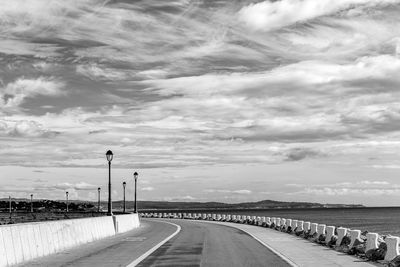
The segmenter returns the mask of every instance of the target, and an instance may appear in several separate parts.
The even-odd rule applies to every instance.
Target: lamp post
[[[68,214],[68,203],[69,205],[68,200],[69,193],[67,190],[66,195],[66,211]]]
[[[126,183],[125,181],[122,183],[123,187],[123,213],[127,212],[126,211],[126,202],[125,193]]]
[[[135,192],[134,197],[135,195],[134,202],[134,213],[137,213],[137,183],[138,173],[136,172],[134,172],[133,177],[134,175],[135,185]]]
[[[31,208],[30,212],[33,213],[33,194],[30,195],[31,199]]]
[[[109,168],[109,175],[108,192],[108,210],[107,214],[108,216],[112,216],[112,210],[111,193],[111,162],[113,158],[113,154],[111,150],[108,150],[106,153],[106,157],[108,162]]]
[[[10,200],[12,200],[10,195],[9,197],[9,214],[10,220],[11,222],[12,212],[12,201]]]
[[[100,193],[101,189],[99,186],[97,190],[98,190],[98,212],[100,212]]]

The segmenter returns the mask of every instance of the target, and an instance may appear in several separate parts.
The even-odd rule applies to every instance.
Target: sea
[[[290,219],[309,221],[313,223],[325,224],[328,226],[344,227],[352,229],[358,229],[362,231],[374,232],[383,235],[389,235],[400,236],[400,207],[367,207],[365,208],[324,208],[302,209],[273,209],[263,210],[259,209],[245,210],[196,210],[174,211],[168,211],[171,212],[183,212],[215,214],[258,216],[276,217]]]

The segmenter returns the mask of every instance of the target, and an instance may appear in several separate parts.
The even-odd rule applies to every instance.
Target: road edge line
[[[163,222],[177,227],[177,230],[172,234],[160,242],[152,248],[133,261],[128,265],[125,267],[133,267],[137,265],[151,254],[168,241],[176,235],[181,231],[181,226],[177,225],[177,224],[165,221],[161,221],[161,220],[158,222]]]
[[[235,225],[231,225],[227,223],[224,223],[212,221],[192,220],[190,221],[199,222],[211,223],[214,224],[221,225],[233,228],[238,229],[244,232],[249,235],[257,241],[263,245],[268,249],[279,257],[291,266],[294,267],[299,267],[299,266],[284,255],[264,242],[260,239],[251,233],[244,229],[242,229]]]

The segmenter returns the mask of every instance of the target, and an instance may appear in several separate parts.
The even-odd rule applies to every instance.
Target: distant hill
[[[138,209],[141,210],[196,210],[219,209],[223,209],[227,210],[234,209],[285,209],[316,208],[347,208],[364,207],[363,205],[333,204],[325,204],[305,202],[285,202],[270,200],[264,200],[256,202],[247,202],[231,204],[224,203],[218,202],[179,202],[157,201],[138,201]],[[127,209],[132,209],[134,204],[135,203],[130,201],[126,203]],[[113,203],[113,207],[122,206],[122,201],[117,201]]]
[[[138,201],[138,211],[166,210],[219,210],[252,209],[293,209],[316,208],[349,208],[364,207],[363,205],[333,204],[325,204],[306,202],[285,202],[270,200],[264,200],[256,202],[247,202],[231,204],[218,202],[179,202],[157,201]],[[60,210],[65,209],[65,201],[61,200],[52,201],[54,200],[37,199],[33,201],[35,209],[43,208],[47,210]],[[97,202],[93,201],[69,200],[69,207],[72,209],[89,211],[90,210],[97,210]],[[30,200],[22,198],[18,199],[12,199],[14,208],[18,210],[30,210]],[[0,201],[0,210],[8,210],[8,198],[2,198]],[[122,199],[117,201],[113,201],[113,209],[117,210],[122,209],[123,205]],[[126,201],[126,208],[129,212],[134,209],[134,201]],[[101,209],[104,210],[107,208],[107,201],[101,201]]]

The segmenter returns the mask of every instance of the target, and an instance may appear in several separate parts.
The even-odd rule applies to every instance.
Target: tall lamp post
[[[33,213],[33,194],[30,195],[31,199],[31,208],[30,212]]]
[[[135,195],[134,202],[134,213],[137,213],[137,183],[138,173],[136,172],[134,172],[133,177],[134,175],[135,185],[135,192],[134,197]]]
[[[111,150],[108,150],[106,153],[106,157],[108,162],[109,168],[109,175],[108,192],[108,210],[107,214],[108,216],[112,216],[112,210],[111,193],[111,162],[113,158],[113,154]]]
[[[98,190],[98,212],[100,212],[100,193],[101,189],[99,186],[97,190]]]
[[[9,214],[10,220],[11,222],[12,214],[12,200],[10,195],[9,198]]]
[[[69,193],[67,190],[66,195],[66,211],[68,214],[69,209],[68,211],[68,203],[69,205],[68,200]]]
[[[126,202],[125,193],[126,183],[125,181],[122,183],[123,187],[123,213],[127,212],[126,211]]]

